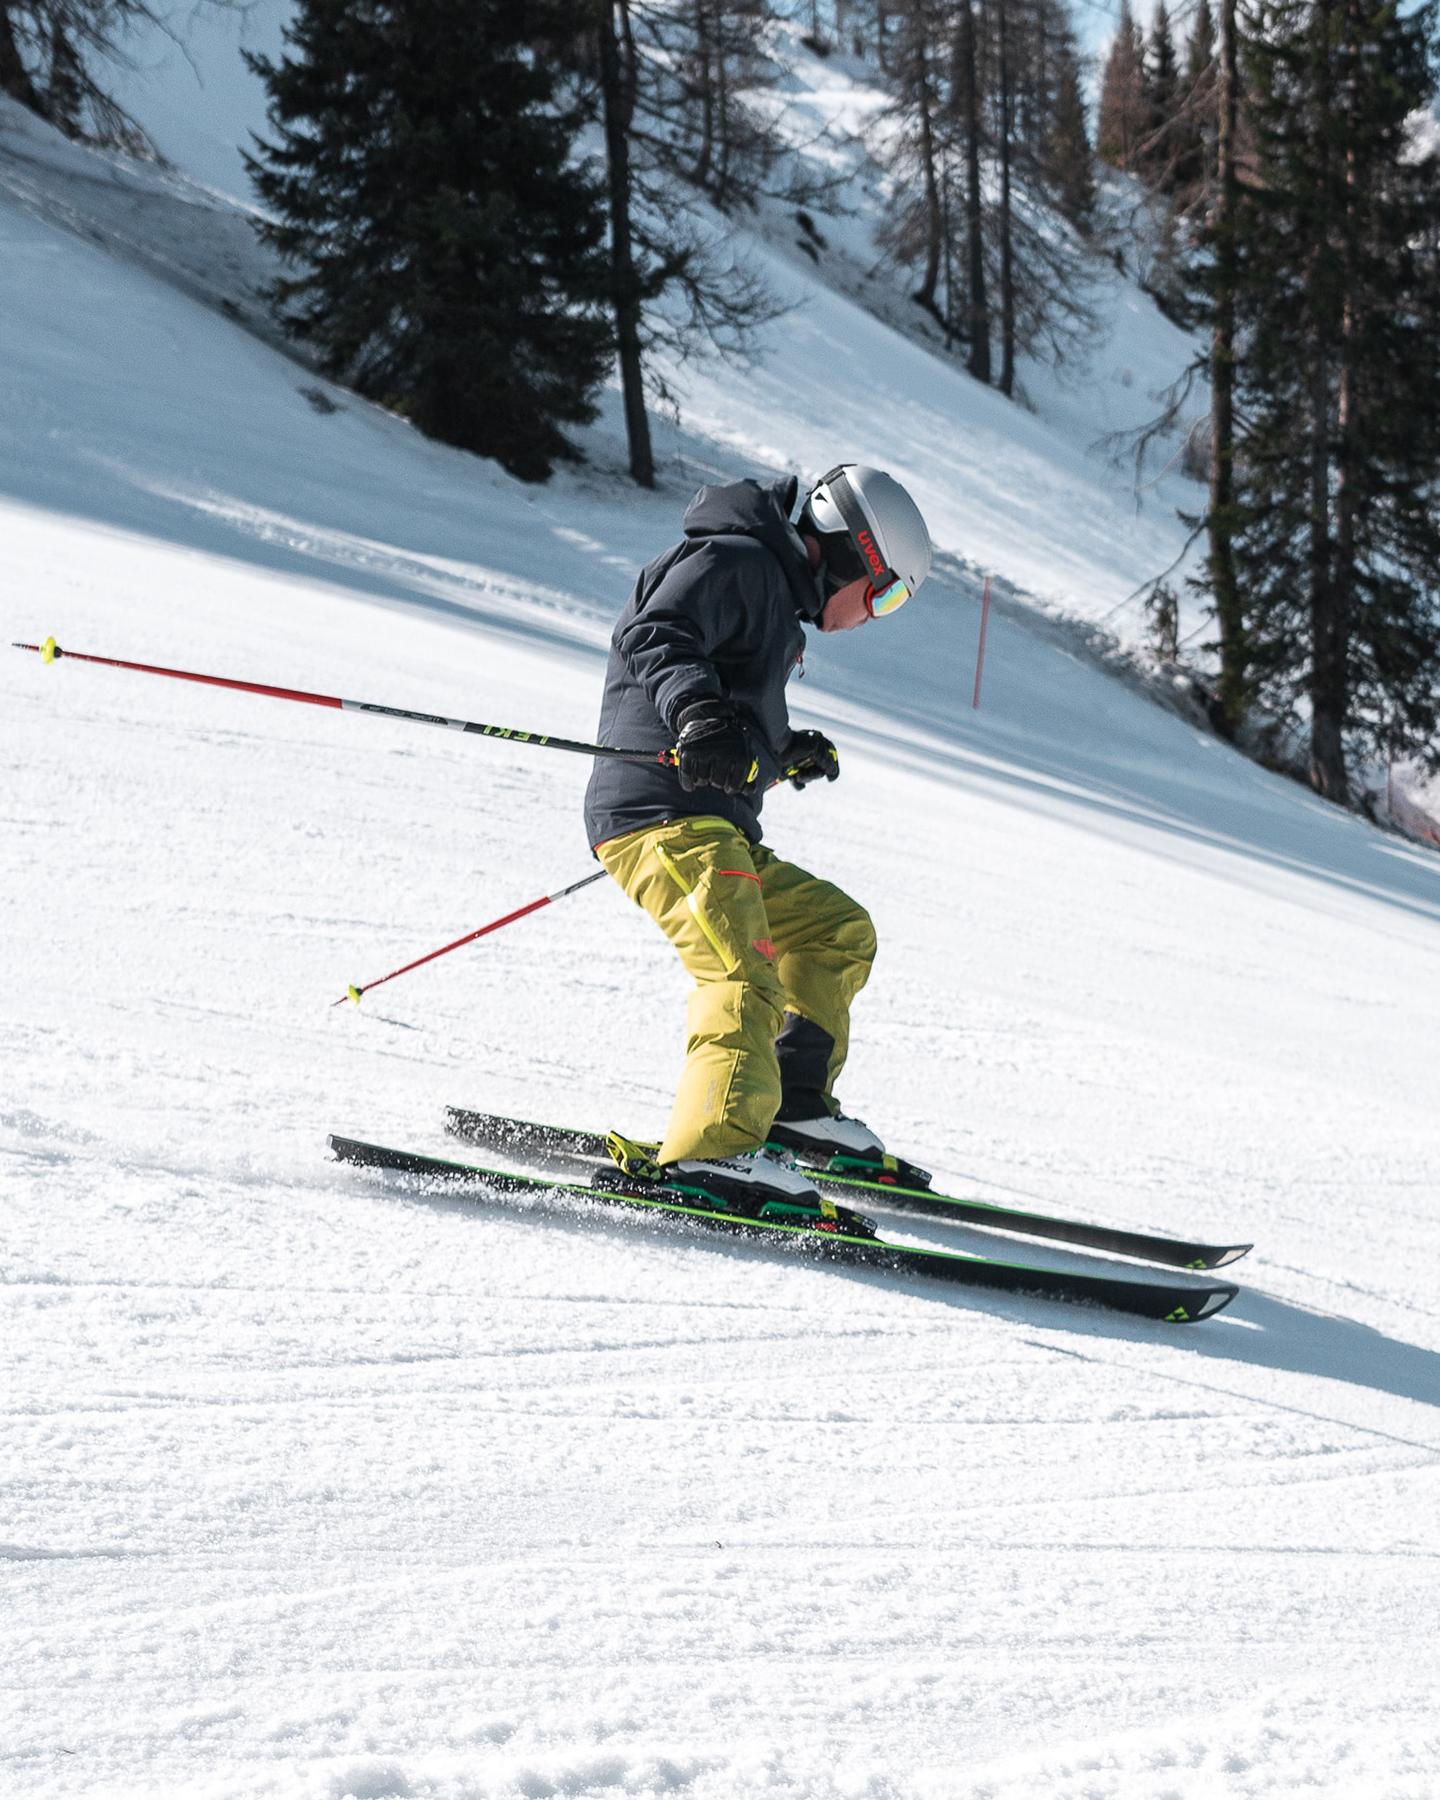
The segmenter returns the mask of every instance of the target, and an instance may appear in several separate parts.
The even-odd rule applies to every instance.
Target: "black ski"
[[[938,1194],[925,1187],[908,1187],[828,1170],[807,1169],[818,1189],[862,1205],[990,1228],[1184,1269],[1212,1270],[1236,1261],[1251,1248],[1250,1244],[1214,1245],[1053,1216],[986,1201]],[[603,1133],[536,1123],[452,1107],[446,1110],[446,1129],[469,1144],[516,1157],[538,1168],[564,1173],[610,1162]]]
[[[1044,1298],[1094,1303],[1137,1316],[1172,1322],[1194,1322],[1219,1312],[1238,1291],[1230,1284],[1190,1285],[1123,1274],[1114,1276],[1051,1269],[889,1243],[870,1235],[869,1224],[842,1208],[821,1226],[737,1215],[717,1208],[714,1202],[672,1185],[630,1180],[612,1166],[596,1170],[596,1185],[494,1170],[332,1135],[328,1144],[339,1160],[419,1176],[431,1181],[466,1184],[477,1201],[506,1196],[558,1195],[685,1220],[705,1229],[796,1246],[827,1262],[880,1268],[968,1286],[1035,1294]]]

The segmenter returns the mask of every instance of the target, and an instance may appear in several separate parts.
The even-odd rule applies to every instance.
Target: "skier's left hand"
[[[826,736],[816,730],[804,730],[793,734],[787,747],[784,775],[795,789],[800,790],[810,783],[822,779],[834,782],[840,774],[837,748]]]

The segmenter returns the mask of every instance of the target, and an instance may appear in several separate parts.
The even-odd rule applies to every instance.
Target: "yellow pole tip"
[[[347,997],[359,1005],[362,997],[362,990],[358,987],[352,984],[347,989]]]
[[[41,647],[42,662],[49,664],[53,662],[61,653],[54,637],[50,636],[46,639]]]

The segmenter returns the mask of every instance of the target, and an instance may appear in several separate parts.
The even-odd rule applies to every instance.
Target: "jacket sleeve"
[[[721,543],[701,545],[672,565],[617,631],[613,643],[627,670],[673,734],[679,713],[694,700],[723,695],[724,687],[713,658],[721,651],[735,651],[755,629],[755,612],[765,610],[765,593],[746,595],[748,557]]]

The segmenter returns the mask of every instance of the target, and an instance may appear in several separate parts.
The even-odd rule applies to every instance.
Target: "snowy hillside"
[[[813,647],[794,710],[840,742],[844,780],[770,803],[770,841],[865,899],[881,934],[844,1097],[951,1189],[1149,1229],[1256,1240],[1231,1310],[1188,1330],[1024,1299],[945,1293],[564,1209],[482,1206],[336,1167],[327,1130],[445,1152],[444,1104],[656,1130],[683,1049],[683,980],[647,922],[604,883],[349,1006],[343,990],[584,874],[583,759],[0,650],[4,850],[0,865],[0,1277],[3,1281],[0,1791],[23,1796],[912,1796],[1431,1795],[1439,1785],[1440,1302],[1437,1298],[1440,864],[1258,769],[1091,665],[1024,595],[1097,618],[1164,559],[1176,528],[1086,452],[1078,416],[1124,389],[1104,378],[1072,420],[1019,413],[901,338],[779,251],[753,247],[797,304],[762,369],[695,374],[654,496],[625,484],[612,405],[584,470],[532,491],[332,388],[90,229],[145,172],[68,151],[8,108],[0,120],[0,567],[4,636],[582,737],[594,728],[605,637],[637,564],[666,544],[697,481],[865,455],[914,484],[943,553],[924,596],[891,621]],[[980,573],[1003,577],[980,711],[971,710]],[[885,1223],[906,1240],[978,1250],[983,1233]]]

